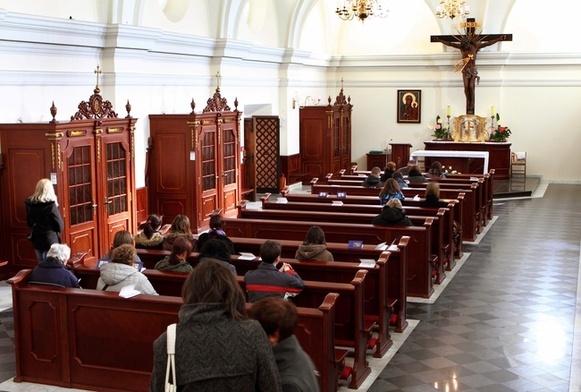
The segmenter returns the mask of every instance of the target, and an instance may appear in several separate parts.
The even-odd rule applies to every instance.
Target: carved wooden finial
[[[339,90],[343,91],[344,84],[344,80],[345,79],[341,78],[341,89]]]
[[[57,122],[55,118],[55,117],[57,113],[57,108],[54,103],[54,101],[52,101],[52,105],[50,109],[50,112],[52,116],[52,121],[51,119],[50,123],[55,123]]]
[[[216,76],[217,82],[217,86],[216,91],[220,91],[221,76],[219,71],[218,70]]]
[[[94,91],[95,93],[99,93],[100,92],[99,85],[99,77],[102,73],[102,72],[99,65],[97,65],[95,70],[94,71],[95,75],[96,73],[96,86]]]
[[[196,105],[193,98],[192,99],[192,100],[190,104],[191,108],[192,109],[191,114],[194,114],[195,112],[195,107]]]
[[[125,106],[127,113],[126,119],[127,118],[131,118],[130,112],[132,107],[131,106],[130,102],[128,101],[130,100],[127,100],[127,104]]]

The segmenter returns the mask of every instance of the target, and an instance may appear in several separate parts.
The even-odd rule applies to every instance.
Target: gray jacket
[[[115,291],[119,292],[124,287],[135,283],[135,290],[139,291],[144,294],[148,294],[157,295],[157,293],[145,275],[138,271],[135,267],[125,264],[109,262],[100,266],[100,277],[97,284],[97,290],[102,290],[106,284],[108,286],[106,291]]]
[[[295,336],[291,336],[277,343],[273,348],[274,354],[281,379],[283,392],[320,392],[319,376],[317,370],[310,357],[303,350]]]

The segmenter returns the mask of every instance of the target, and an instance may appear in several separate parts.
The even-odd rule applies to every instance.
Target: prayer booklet
[[[284,204],[288,203],[288,199],[284,197],[279,197],[276,202],[277,203]]]
[[[342,206],[343,204],[343,202],[339,200],[334,200],[333,202],[332,200],[332,205],[338,206]]]
[[[131,284],[133,285],[124,286],[119,293],[119,296],[125,298],[130,298],[135,296],[141,294],[141,292],[137,290],[135,290],[135,284]]]
[[[319,197],[324,197],[324,198],[328,197],[328,192],[319,192]]]
[[[347,197],[347,193],[345,192],[338,192],[337,194],[337,198],[345,198]]]
[[[376,265],[376,261],[372,259],[360,259],[360,262],[359,267],[366,268],[374,268]]]
[[[247,252],[240,252],[240,257],[239,255],[238,260],[252,260],[256,259],[256,257],[253,253]]]
[[[374,248],[377,250],[382,250],[382,251],[386,250],[387,247],[387,243],[385,242],[383,242],[379,244]]]
[[[418,201],[416,200],[420,200],[420,198],[419,194],[416,194],[413,198],[413,200]]]
[[[361,240],[349,240],[348,244],[348,248],[351,249],[362,249],[363,245],[363,241]]]

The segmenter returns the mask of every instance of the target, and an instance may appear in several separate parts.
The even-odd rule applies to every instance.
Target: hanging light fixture
[[[456,17],[466,18],[470,14],[469,7],[464,0],[441,0],[440,4],[437,8],[436,12],[436,16],[440,18],[444,18],[448,17],[453,20]]]
[[[385,18],[388,14],[389,11],[383,6],[383,0],[339,0],[335,13],[343,20],[351,20],[356,17],[363,22],[369,17],[378,17]]]

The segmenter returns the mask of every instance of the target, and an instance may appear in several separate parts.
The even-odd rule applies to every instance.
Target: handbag
[[[166,371],[165,382],[165,392],[177,392],[176,368],[175,367],[175,352],[176,330],[176,323],[167,326],[167,354],[168,354]],[[171,375],[171,383],[170,380],[170,373]]]

